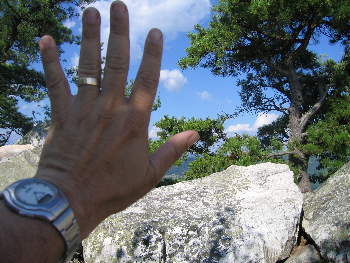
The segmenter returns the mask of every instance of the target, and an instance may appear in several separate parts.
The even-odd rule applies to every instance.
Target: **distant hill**
[[[169,178],[176,179],[184,177],[184,174],[185,172],[188,168],[190,163],[196,159],[198,157],[194,156],[190,156],[188,159],[179,166],[174,165],[170,167],[170,168],[165,175],[165,178]]]

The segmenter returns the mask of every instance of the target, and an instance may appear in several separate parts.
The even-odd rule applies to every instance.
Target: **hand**
[[[80,77],[94,77],[100,80],[99,87],[88,85],[79,86],[77,96],[72,96],[68,83],[61,68],[55,42],[50,36],[44,36],[39,42],[52,111],[53,124],[42,153],[36,177],[43,178],[54,183],[67,195],[78,221],[83,239],[103,220],[108,216],[126,208],[143,196],[158,184],[166,171],[199,137],[196,131],[188,131],[175,135],[156,152],[151,155],[148,151],[148,129],[150,114],[159,80],[162,51],[162,33],[157,29],[152,29],[148,35],[141,64],[130,99],[123,96],[128,73],[129,63],[129,24],[127,7],[119,0],[111,5],[111,28],[103,79],[101,79],[100,29],[100,15],[95,8],[87,8],[83,15],[83,32],[78,73]]]

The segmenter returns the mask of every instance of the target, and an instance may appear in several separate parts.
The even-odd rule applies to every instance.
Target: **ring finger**
[[[79,78],[85,77],[94,78],[97,80],[97,85],[85,84],[78,85],[78,90],[77,99],[79,103],[80,111],[83,115],[85,115],[95,100],[99,93],[100,82],[101,74],[101,57],[100,34],[100,22],[101,20],[99,12],[95,8],[89,7],[84,11],[83,18],[83,30],[80,54],[79,62],[78,75]]]

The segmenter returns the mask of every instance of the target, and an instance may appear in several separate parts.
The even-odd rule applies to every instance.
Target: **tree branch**
[[[326,87],[320,87],[319,89],[321,95],[319,99],[307,112],[302,115],[301,120],[301,125],[302,129],[304,129],[306,125],[314,114],[316,114],[323,104],[327,95],[328,88]]]
[[[269,153],[268,158],[280,157],[281,156],[293,154],[297,154],[297,152],[295,151],[287,151],[289,152],[283,152],[270,154]]]
[[[291,97],[292,107],[299,113],[303,104],[303,97],[302,90],[302,86],[299,79],[300,79],[297,74],[293,66],[291,65],[289,66],[288,77],[289,81],[291,85]]]
[[[288,71],[275,64],[272,63],[269,59],[265,58],[263,58],[263,60],[266,64],[267,65],[274,70],[279,73],[283,75],[284,76],[288,76]]]
[[[301,44],[299,46],[295,51],[291,53],[287,60],[288,64],[291,64],[293,58],[299,55],[299,53],[306,49],[306,48],[309,43],[314,31],[316,27],[314,24],[315,16],[314,14],[313,14],[310,19],[307,28],[307,30],[303,39],[300,39]],[[298,39],[297,39],[295,40],[300,40]]]

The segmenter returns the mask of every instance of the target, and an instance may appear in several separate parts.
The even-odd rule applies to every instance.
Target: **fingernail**
[[[197,132],[195,133],[189,138],[188,143],[189,147],[196,143],[200,138],[199,134]]]
[[[127,12],[127,8],[125,4],[121,1],[118,1],[114,2],[112,7],[114,12],[115,12],[120,15],[122,15],[126,13]]]
[[[92,25],[96,23],[97,21],[97,17],[98,15],[97,11],[93,8],[89,8],[87,9],[86,10],[86,21],[87,23]]]
[[[156,29],[153,29],[150,34],[150,41],[154,43],[158,43],[162,38],[162,34],[160,30]]]

